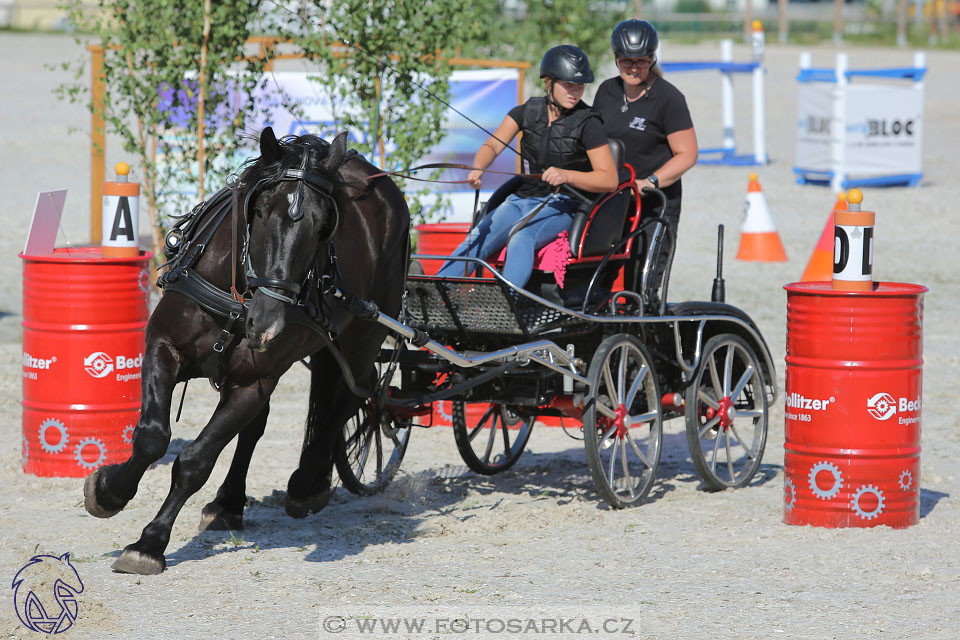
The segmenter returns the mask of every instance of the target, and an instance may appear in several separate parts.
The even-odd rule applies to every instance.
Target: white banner
[[[923,94],[912,86],[900,87],[885,85],[852,85],[847,86],[846,118],[846,173],[859,176],[869,176],[912,173],[922,173],[923,108]]]
[[[795,166],[798,171],[838,175],[844,178],[868,178],[922,173],[923,105],[923,90],[918,85],[896,86],[889,84],[849,84],[842,87],[834,83],[818,82],[801,82],[798,87],[797,129]],[[843,100],[843,122],[834,113],[840,107]]]
[[[813,171],[829,171],[833,164],[831,154],[831,136],[833,132],[839,133],[840,122],[835,122],[832,114],[833,104],[839,97],[839,88],[836,84],[818,83],[801,83],[798,88],[797,135],[795,167]]]

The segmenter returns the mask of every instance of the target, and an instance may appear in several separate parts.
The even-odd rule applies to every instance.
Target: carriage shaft
[[[516,360],[524,360],[533,361],[585,385],[589,388],[590,384],[589,380],[577,372],[574,357],[551,340],[539,340],[486,353],[467,354],[456,351],[429,338],[420,346],[458,367],[470,368],[494,362],[506,362]],[[415,344],[423,334],[381,312],[376,318],[377,322]]]

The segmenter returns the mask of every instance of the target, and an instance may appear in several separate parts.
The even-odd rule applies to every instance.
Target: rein
[[[478,170],[485,173],[489,173],[539,179],[542,174],[521,173],[501,171],[488,169],[481,169],[469,165],[454,163],[431,163],[394,171],[385,171],[366,176],[362,180],[366,181],[374,178],[395,176],[416,181],[446,184],[467,184],[468,180],[445,180],[418,178],[408,174],[416,171],[430,169],[451,169]]]

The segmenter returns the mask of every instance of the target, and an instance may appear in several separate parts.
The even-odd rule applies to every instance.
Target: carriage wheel
[[[635,337],[619,333],[604,340],[591,360],[589,375],[591,386],[584,412],[583,428],[587,459],[594,483],[602,498],[616,509],[637,505],[646,497],[653,485],[660,459],[662,438],[662,410],[658,383],[647,348]]]
[[[535,420],[534,416],[521,416],[506,405],[492,404],[485,411],[475,426],[467,426],[466,402],[453,402],[452,421],[456,444],[463,460],[471,470],[483,475],[493,475],[512,467],[523,452],[531,433]]]
[[[688,443],[693,461],[700,476],[709,487],[719,490],[744,486],[750,481],[759,467],[765,446],[768,421],[768,410],[763,373],[753,349],[741,337],[731,334],[720,334],[707,341],[702,361],[695,378],[686,393],[686,426]]]
[[[386,412],[381,412],[378,420],[376,408],[368,401],[343,427],[336,451],[335,462],[339,476],[344,486],[352,493],[363,496],[373,495],[383,491],[397,473],[405,453],[411,433],[411,421],[398,419]]]

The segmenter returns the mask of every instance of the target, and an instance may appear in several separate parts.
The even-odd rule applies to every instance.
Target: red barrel
[[[423,254],[447,256],[463,241],[471,226],[469,223],[431,223],[418,225],[414,228],[417,232],[417,253]],[[443,263],[439,260],[423,260],[422,265],[425,275],[436,275]]]
[[[919,500],[922,373],[922,332],[923,286],[898,283],[879,283],[870,291],[834,291],[830,282],[801,282],[787,285],[787,311],[784,523],[830,527],[870,527],[880,525],[903,528],[919,522]]]
[[[132,433],[139,416],[141,400],[141,371],[149,306],[150,281],[148,267],[151,254],[143,251],[136,257],[103,257],[99,247],[55,249],[53,254],[44,256],[19,255],[24,260],[23,283],[23,388],[22,447],[24,472],[42,476],[84,477],[101,465],[125,461],[131,453]]]

